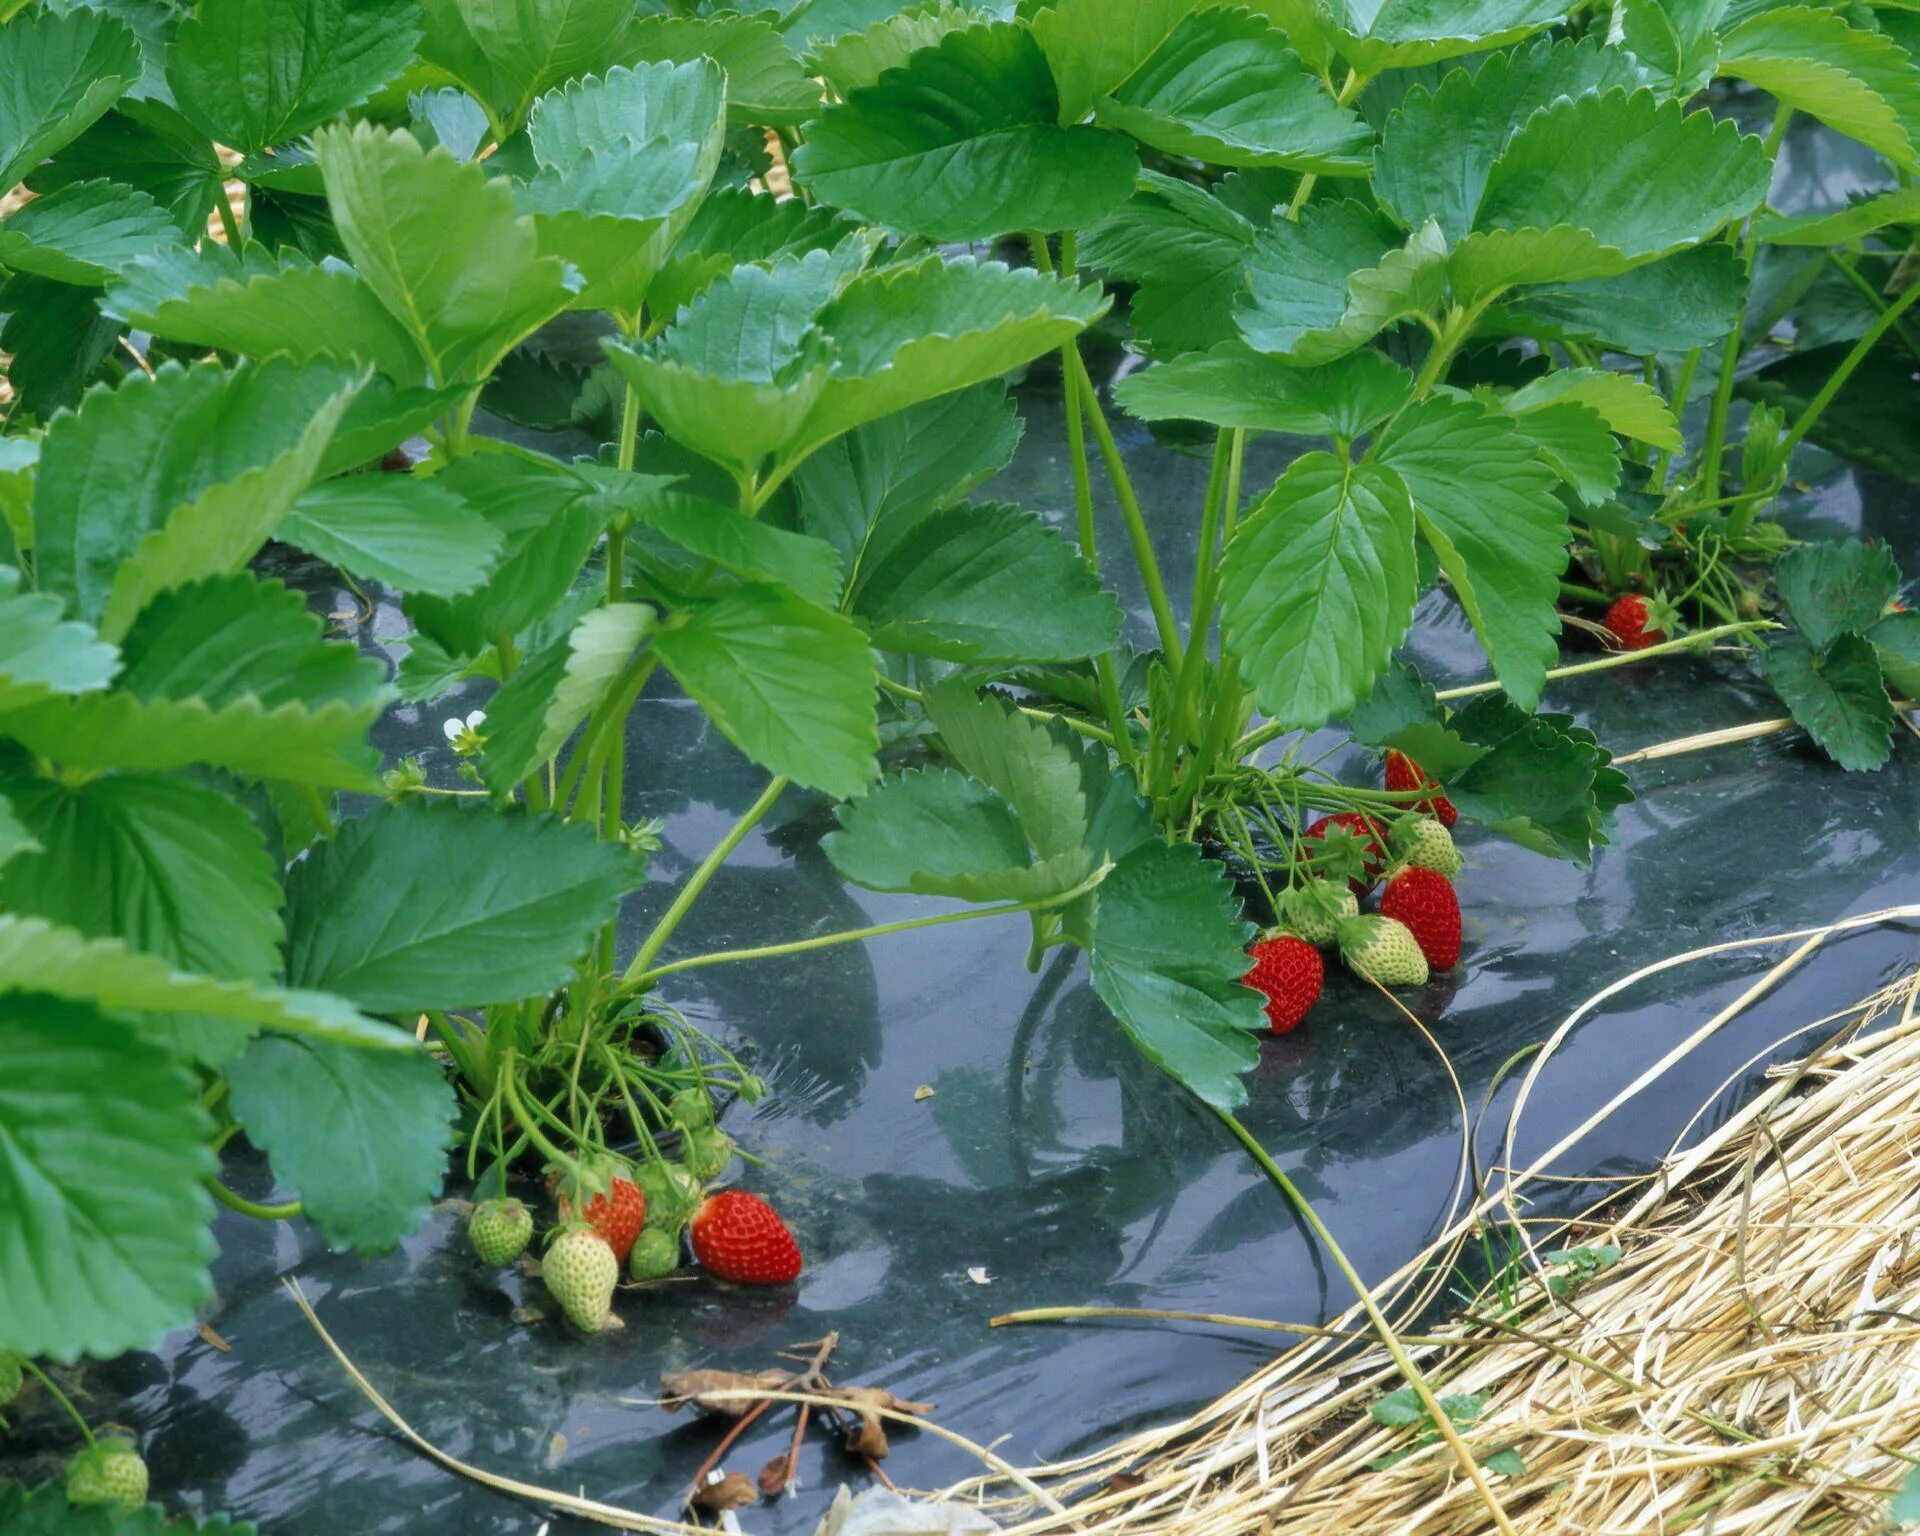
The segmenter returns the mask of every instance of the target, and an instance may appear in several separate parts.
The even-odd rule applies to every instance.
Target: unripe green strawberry
[[[696,1086],[676,1091],[668,1100],[667,1116],[670,1123],[687,1130],[713,1125],[715,1117],[711,1099],[706,1089]]]
[[[23,1385],[24,1377],[21,1357],[11,1352],[0,1351],[0,1407],[5,1407],[17,1397]]]
[[[1319,879],[1312,879],[1299,886],[1283,891],[1275,898],[1277,927],[1316,946],[1325,947],[1335,942],[1337,926],[1341,920],[1357,915],[1359,909],[1357,897],[1345,884]]]
[[[67,1497],[73,1504],[114,1506],[130,1512],[146,1503],[149,1487],[149,1470],[136,1448],[128,1441],[103,1438],[77,1454],[69,1464],[66,1480]]]
[[[475,1207],[468,1224],[468,1235],[475,1254],[488,1266],[501,1267],[512,1264],[525,1249],[533,1232],[533,1217],[523,1203],[515,1198],[489,1200]]]
[[[659,1230],[677,1238],[702,1196],[701,1184],[688,1170],[676,1162],[658,1162],[649,1160],[638,1165],[632,1173],[633,1180],[643,1193],[646,1201],[645,1230]]]
[[[1437,819],[1425,815],[1405,818],[1395,828],[1391,839],[1392,849],[1403,864],[1432,869],[1449,880],[1456,878],[1462,868],[1463,860],[1451,835]]]
[[[1367,915],[1344,920],[1338,934],[1341,957],[1359,975],[1387,987],[1408,987],[1426,984],[1430,968],[1413,933],[1403,924],[1391,918]]]
[[[716,1125],[687,1130],[683,1138],[681,1160],[690,1176],[701,1181],[709,1181],[718,1177],[732,1161],[735,1143],[731,1137]]]
[[[660,1278],[678,1269],[681,1263],[681,1248],[678,1235],[658,1228],[649,1228],[637,1239],[628,1259],[628,1275],[634,1281],[641,1282]]]
[[[542,1264],[542,1274],[548,1289],[572,1323],[586,1333],[599,1333],[609,1321],[611,1299],[619,1278],[620,1265],[606,1239],[585,1223],[574,1223],[564,1227],[548,1249]]]

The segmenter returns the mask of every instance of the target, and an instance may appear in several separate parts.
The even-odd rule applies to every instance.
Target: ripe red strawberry
[[[1277,934],[1256,942],[1249,951],[1253,964],[1242,980],[1266,996],[1265,1010],[1273,1033],[1286,1034],[1296,1027],[1320,996],[1324,979],[1324,964],[1318,951],[1304,940],[1291,934]]]
[[[1386,885],[1379,904],[1380,914],[1397,920],[1413,933],[1430,967],[1437,972],[1450,969],[1459,962],[1462,938],[1462,918],[1458,899],[1450,882],[1437,871],[1412,865],[1395,874]]]
[[[1390,791],[1403,792],[1438,786],[1433,780],[1428,779],[1417,763],[1398,751],[1390,751],[1386,754],[1384,777],[1385,788]],[[1409,803],[1409,807],[1428,811],[1450,830],[1458,821],[1458,809],[1442,794],[1436,794],[1423,801]]]
[[[719,1278],[747,1285],[782,1285],[794,1280],[802,1269],[802,1256],[793,1236],[773,1208],[757,1196],[738,1190],[726,1190],[708,1197],[690,1219],[689,1231],[693,1252],[699,1263]]]
[[[1325,843],[1325,854],[1315,860],[1321,874],[1336,877],[1345,874],[1354,893],[1362,896],[1376,882],[1386,863],[1385,830],[1379,823],[1361,813],[1347,811],[1321,817],[1306,828],[1305,836]]]
[[[580,1207],[582,1220],[601,1234],[614,1253],[617,1263],[624,1263],[645,1223],[646,1201],[641,1189],[626,1175],[625,1164],[602,1164],[609,1181],[608,1193],[593,1192],[580,1206],[580,1188],[569,1188],[569,1181],[562,1181],[558,1196],[558,1208],[562,1223],[574,1220],[576,1207]]]
[[[1616,599],[1609,609],[1604,622],[1622,649],[1629,651],[1641,650],[1664,641],[1677,626],[1678,614],[1671,604],[1657,594],[1650,598],[1635,594],[1627,594]]]

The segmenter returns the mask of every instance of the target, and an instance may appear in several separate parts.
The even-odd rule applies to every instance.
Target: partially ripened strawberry
[[[1312,945],[1324,947],[1334,942],[1338,922],[1359,912],[1357,897],[1344,883],[1314,878],[1280,892],[1273,898],[1278,930],[1295,935]]]
[[[562,1179],[557,1192],[558,1208],[562,1222],[581,1219],[600,1233],[611,1247],[617,1264],[624,1262],[646,1221],[646,1199],[640,1188],[632,1181],[629,1167],[616,1159],[606,1159],[585,1169],[587,1180]],[[605,1184],[604,1191],[591,1188],[589,1182]]]
[[[1637,594],[1628,594],[1615,599],[1603,622],[1622,650],[1631,651],[1644,649],[1667,639],[1678,628],[1678,614],[1671,604],[1658,595],[1647,597]]]
[[[584,1332],[597,1333],[607,1325],[612,1295],[619,1279],[620,1266],[605,1238],[591,1226],[576,1222],[563,1229],[548,1249],[542,1263],[542,1278],[569,1320]]]
[[[1394,827],[1390,843],[1396,858],[1404,864],[1432,869],[1450,880],[1457,877],[1464,863],[1451,835],[1437,819],[1425,816],[1404,818]]]
[[[129,1511],[137,1509],[146,1502],[149,1489],[149,1469],[135,1446],[128,1441],[116,1439],[100,1439],[75,1455],[69,1464],[66,1477],[66,1494],[71,1503],[85,1505],[106,1505]]]
[[[498,1267],[512,1264],[525,1249],[533,1231],[533,1217],[521,1201],[509,1198],[486,1201],[476,1206],[468,1222],[468,1235],[475,1254],[485,1264]]]
[[[1242,980],[1265,996],[1265,1009],[1272,1033],[1284,1034],[1296,1027],[1320,996],[1324,978],[1324,964],[1316,948],[1296,935],[1277,932],[1251,945],[1249,953],[1253,963]]]
[[[689,1233],[695,1257],[701,1265],[720,1278],[746,1285],[780,1285],[794,1280],[802,1269],[802,1256],[793,1236],[773,1208],[760,1198],[744,1191],[726,1190],[708,1197],[690,1219]]]
[[[1384,782],[1387,791],[1408,792],[1429,787],[1438,788],[1436,781],[1428,778],[1416,762],[1402,753],[1390,750],[1385,757]],[[1410,807],[1430,812],[1447,829],[1457,824],[1458,811],[1444,794],[1435,794],[1424,800],[1409,803]]]
[[[1358,812],[1344,811],[1320,817],[1306,828],[1305,837],[1321,842],[1323,848],[1310,852],[1316,873],[1333,878],[1345,877],[1356,896],[1364,894],[1374,884],[1386,862],[1384,830],[1378,822]]]
[[[1462,938],[1462,912],[1454,888],[1444,875],[1432,869],[1410,865],[1389,878],[1379,902],[1380,913],[1403,924],[1414,936],[1430,968],[1440,971],[1449,970],[1459,962]]]
[[[1388,987],[1422,986],[1428,979],[1429,966],[1414,935],[1400,922],[1389,917],[1365,915],[1349,919],[1341,925],[1339,941],[1342,958],[1357,974]]]

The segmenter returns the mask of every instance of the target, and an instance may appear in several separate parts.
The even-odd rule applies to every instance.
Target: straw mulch
[[[1381,1289],[1404,1326],[1485,1221],[1521,1238],[1514,1264],[1449,1323],[1402,1339],[1442,1397],[1481,1398],[1459,1430],[1484,1469],[1477,1489],[1445,1443],[1420,1444],[1417,1426],[1382,1424],[1370,1410],[1403,1384],[1356,1311],[1305,1338],[1258,1375],[1189,1420],[1037,1474],[1045,1502],[992,1480],[965,1489],[1025,1536],[1071,1528],[1101,1536],[1477,1536],[1481,1533],[1860,1533],[1885,1531],[1888,1505],[1920,1453],[1920,971],[1797,1033],[1814,1047],[1720,1129],[1608,1204],[1571,1221],[1538,1222],[1524,1213],[1533,1184],[1580,1132],[1486,1199],[1435,1248]],[[1837,931],[1918,914],[1906,908],[1783,939],[1805,943],[1658,1065],[1664,1072]],[[1617,1246],[1618,1261],[1582,1277],[1554,1251]],[[1601,1112],[1608,1113],[1660,1074],[1654,1071]],[[1553,1037],[1557,1046],[1595,998]]]

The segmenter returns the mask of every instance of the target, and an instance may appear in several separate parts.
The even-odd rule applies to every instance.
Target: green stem
[[[772,807],[789,783],[785,776],[777,776],[686,880],[673,902],[655,925],[622,978],[624,986],[631,988],[654,975],[678,967],[666,967],[660,972],[648,972],[649,967],[700,894],[723,863]]]
[[[234,217],[224,184],[217,191],[216,208],[229,248],[237,257],[240,253],[243,245],[242,233]]]
[[[1782,444],[1783,455],[1792,452],[1831,403],[1849,378],[1879,341],[1920,298],[1920,282],[1916,282],[1885,310],[1840,363],[1788,433]],[[1728,535],[1734,534],[1730,517]]]
[[[1604,607],[1609,605],[1611,600],[1606,594],[1594,588],[1562,580],[1559,584],[1560,593],[1563,598],[1572,601],[1588,603]]]
[[[1478,1464],[1458,1435],[1423,1373],[1405,1349],[1372,1294],[1313,1207],[1252,1133],[1229,1111],[1216,1107],[1215,1113],[1301,1217],[1350,1285],[1378,1338],[1401,1375],[1419,1399],[1435,1429],[1439,1432],[1493,1515],[1498,1528],[1512,1536],[1512,1528]]]
[[[576,1159],[553,1144],[539,1128],[536,1120],[520,1096],[513,1054],[509,1052],[502,1068],[501,1085],[505,1106],[512,1113],[525,1137],[553,1164],[577,1178],[582,1174]]]
[[[276,1205],[265,1205],[250,1201],[238,1195],[210,1175],[202,1183],[219,1203],[239,1213],[256,1219],[269,1221],[295,1219],[303,1214],[303,1206],[299,1200]]]
[[[95,1445],[95,1437],[84,1419],[65,1392],[61,1390],[43,1370],[30,1359],[22,1358],[20,1362],[23,1369],[37,1379],[45,1389],[75,1423],[87,1446]]]
[[[638,975],[630,968],[623,986],[645,985],[671,974],[718,964],[786,956],[908,931],[1024,912],[1047,910],[1069,904],[1097,887],[1110,871],[1112,865],[1104,865],[1089,878],[1068,891],[1055,896],[906,919],[772,945],[713,952],[662,965]]]
[[[476,1089],[490,1090],[491,1086],[471,1043],[461,1036],[458,1029],[441,1009],[428,1009],[425,1013],[430,1028],[446,1046],[460,1072]]]
[[[1830,250],[1827,254],[1828,258],[1860,293],[1873,305],[1877,313],[1884,315],[1891,306],[1878,288],[1861,273],[1853,262],[1846,259],[1837,251]],[[1916,359],[1920,359],[1920,339],[1896,319],[1892,326],[1903,344]]]
[[[1074,343],[1064,349],[1072,380],[1083,400],[1110,483],[1118,500],[1133,552],[1146,590],[1162,649],[1170,667],[1178,669],[1183,656],[1183,648],[1141,508],[1095,388]]]

